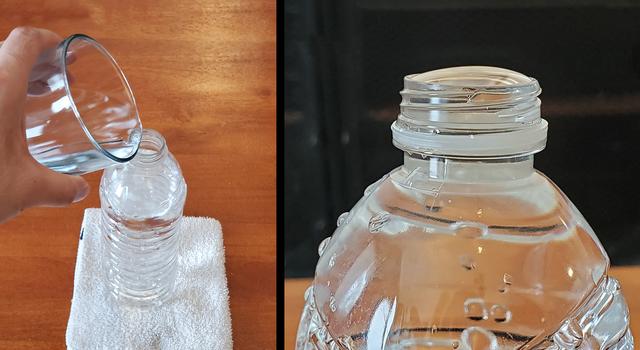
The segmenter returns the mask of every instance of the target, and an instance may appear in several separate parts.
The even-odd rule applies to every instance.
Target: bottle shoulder
[[[517,304],[527,299],[535,303],[541,315],[547,315],[547,321],[558,321],[596,286],[606,273],[608,262],[606,255],[592,230],[579,212],[557,186],[541,173],[535,171],[528,177],[507,182],[491,183],[442,182],[408,172],[400,166],[366,189],[365,194],[344,219],[321,251],[314,282],[314,298],[320,313],[334,335],[364,332],[353,319],[368,319],[383,299],[397,304],[403,312],[416,312],[428,320],[458,313],[458,304],[451,310],[435,305],[444,297],[461,298],[460,305],[475,292],[484,297]],[[544,328],[539,320],[523,326],[533,329]],[[504,294],[510,287],[512,294]]]
[[[169,152],[164,158],[152,164],[144,164],[133,162],[115,165],[104,170],[100,185],[100,194],[102,207],[119,212],[119,216],[141,217],[145,218],[181,215],[186,197],[187,187],[178,163]]]

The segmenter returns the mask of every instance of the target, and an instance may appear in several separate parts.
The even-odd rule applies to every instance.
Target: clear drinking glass
[[[29,78],[29,86],[25,109],[25,127],[29,152],[40,163],[56,171],[72,174],[82,174],[98,170],[117,163],[127,162],[135,156],[140,142],[142,127],[132,91],[122,71],[107,50],[95,40],[83,34],[74,34],[62,41],[56,48],[43,53],[34,67]]]

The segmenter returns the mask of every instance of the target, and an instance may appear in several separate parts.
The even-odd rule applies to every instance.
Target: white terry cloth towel
[[[75,270],[73,295],[66,335],[66,347],[71,350],[115,349],[222,350],[232,349],[232,335],[221,226],[216,219],[197,217],[183,217],[179,233],[183,236],[179,250],[178,267],[175,293],[168,302],[160,307],[143,310],[119,306],[110,296],[101,262],[103,239],[100,234],[100,209],[86,209],[81,231]]]

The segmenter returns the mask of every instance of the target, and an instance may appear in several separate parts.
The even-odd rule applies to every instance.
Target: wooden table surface
[[[301,313],[304,303],[303,296],[305,291],[311,282],[311,279],[285,279],[284,303],[284,321],[285,325],[284,340],[285,350],[293,350],[295,345],[295,339],[298,325]],[[610,274],[619,280],[628,304],[631,316],[631,330],[637,344],[640,339],[640,299],[638,296],[640,293],[640,266],[635,267],[615,267],[610,270]]]
[[[235,349],[274,349],[276,332],[275,265],[276,192],[275,91],[275,1],[260,0],[156,1],[147,0],[99,1],[7,1],[0,2],[0,36],[4,37],[14,26],[27,25],[49,28],[63,36],[80,32],[94,37],[109,49],[124,70],[136,96],[144,126],[158,130],[165,136],[169,147],[180,163],[189,187],[185,215],[215,217],[222,223]],[[64,349],[66,324],[68,319],[79,230],[84,208],[99,206],[98,191],[99,173],[87,175],[92,191],[87,200],[67,208],[29,209],[20,216],[0,226],[0,349]]]

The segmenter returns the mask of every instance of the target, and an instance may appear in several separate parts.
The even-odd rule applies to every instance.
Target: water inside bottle
[[[139,153],[129,162],[105,169],[101,180],[100,191],[103,235],[105,239],[105,250],[104,263],[112,295],[123,304],[139,307],[147,307],[161,304],[168,301],[174,289],[177,267],[178,251],[180,235],[179,228],[186,198],[187,188],[178,163],[168,150],[163,137],[154,130],[143,130]]]
[[[409,181],[401,169],[366,189],[364,198],[350,212],[340,216],[338,228],[331,239],[323,241],[319,249],[321,255],[314,282],[306,295],[306,304],[299,329],[297,349],[501,349],[633,349],[633,340],[628,327],[628,310],[617,281],[606,275],[608,261],[588,226],[581,217],[567,216],[567,207],[546,208],[545,199],[537,207],[516,198],[523,196],[515,188],[536,188],[541,197],[551,190],[542,176],[535,174],[496,192],[489,186],[471,187],[452,184],[437,186],[421,184],[428,191],[416,191],[416,177]],[[352,238],[349,244],[331,244],[346,237]],[[413,185],[412,191],[407,191],[407,182]],[[427,211],[420,203],[428,203]]]

